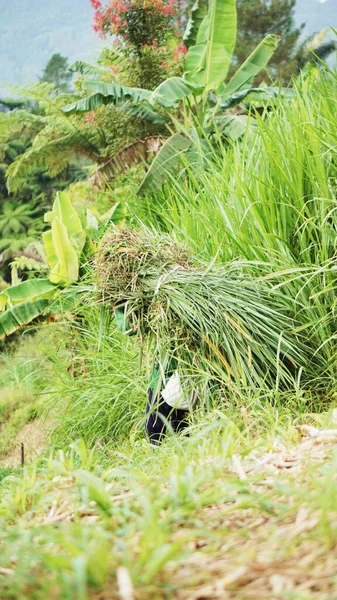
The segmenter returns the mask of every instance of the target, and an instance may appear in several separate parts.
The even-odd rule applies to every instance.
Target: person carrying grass
[[[156,445],[160,443],[169,431],[176,433],[182,430],[188,426],[188,418],[190,407],[194,404],[196,397],[195,390],[188,395],[182,390],[181,378],[178,369],[177,361],[174,358],[170,357],[162,362],[157,361],[154,366],[147,394],[145,431],[150,443]],[[137,331],[133,330],[129,325],[126,312],[127,310],[127,302],[118,305],[115,309],[115,320],[117,325],[121,332],[127,335],[136,335]]]
[[[229,264],[203,264],[194,259],[186,248],[172,235],[149,231],[143,227],[139,230],[129,228],[108,230],[102,238],[95,259],[97,282],[101,300],[112,308],[123,332],[131,334],[137,332],[145,334],[155,348],[158,359],[153,372],[148,392],[146,430],[152,444],[160,442],[168,430],[177,431],[186,426],[188,412],[195,406],[196,394],[185,382],[193,380],[193,386],[199,389],[198,399],[202,401],[210,388],[224,390],[243,385],[253,388],[264,386],[273,388],[275,381],[285,390],[294,384],[294,374],[305,366],[307,376],[314,372],[318,358],[313,359],[311,347],[296,330],[297,319],[288,313],[288,305],[284,303],[284,294],[261,277],[247,276],[246,265],[236,261]]]

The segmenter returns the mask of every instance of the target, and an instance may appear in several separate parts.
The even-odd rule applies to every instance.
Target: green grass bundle
[[[122,229],[114,228],[107,231],[102,239],[95,257],[95,263],[100,291],[104,294],[105,299],[110,299],[114,305],[128,299],[137,297],[143,291],[142,283],[145,277],[158,277],[158,272],[165,272],[175,267],[188,268],[191,264],[190,256],[186,248],[172,237],[126,228]]]
[[[147,231],[121,230],[109,230],[101,241],[95,260],[98,286],[103,300],[111,303],[112,307],[125,303],[127,316],[132,328],[145,332],[154,339],[159,353],[169,350],[172,355],[188,364],[193,364],[213,375],[233,379],[249,385],[275,384],[275,380],[289,383],[299,367],[305,364],[308,368],[310,351],[295,333],[295,323],[287,313],[288,305],[280,292],[271,293],[267,285],[258,279],[247,275],[247,270],[239,263],[216,266],[200,266],[193,264],[186,250],[172,237],[154,234]]]

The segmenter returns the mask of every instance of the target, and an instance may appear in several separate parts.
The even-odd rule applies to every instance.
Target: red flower
[[[90,2],[92,6],[94,9],[95,10],[99,10],[102,6],[101,1],[99,0],[90,0]]]
[[[108,34],[116,34],[121,39],[132,44],[135,43],[139,46],[144,45],[162,45],[165,40],[173,18],[176,14],[177,8],[177,0],[106,0],[105,4],[100,0],[90,0],[91,4],[95,10],[93,29],[103,37]],[[135,16],[132,12],[136,9],[136,18],[138,13],[144,17],[145,15],[144,32],[144,40],[136,41],[132,40],[134,26],[133,25],[133,20]],[[129,13],[132,14],[132,27],[129,22]]]
[[[188,51],[185,45],[184,44],[180,44],[176,49],[176,51],[177,55],[182,54],[186,55]]]
[[[85,114],[84,117],[90,126],[91,125],[92,125],[96,111],[92,111],[90,112]]]

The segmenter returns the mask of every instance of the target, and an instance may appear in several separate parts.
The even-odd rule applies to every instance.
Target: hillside
[[[0,81],[21,85],[32,82],[40,75],[45,64],[53,53],[58,52],[69,57],[70,62],[78,59],[87,60],[94,60],[101,42],[91,28],[92,16],[92,11],[89,0],[59,0],[58,4],[51,0],[47,0],[42,3],[38,0],[13,0],[10,4],[1,0],[0,5],[1,10],[0,33]],[[296,14],[297,23],[305,22],[307,32],[311,33],[322,29],[330,25],[337,27],[337,3],[333,0],[298,0]],[[0,87],[0,93],[4,93],[4,88]]]
[[[268,86],[253,90],[244,87],[265,68],[278,47],[276,35],[267,37],[229,80],[227,67],[232,67],[237,21],[234,0],[209,0],[207,19],[196,19],[183,48],[169,42],[175,34],[169,0],[145,0],[135,7],[116,0],[115,33],[126,42],[106,62],[124,85],[109,84],[106,71],[95,70],[96,81],[79,81],[88,94],[64,110],[69,96],[30,92],[34,105],[0,114],[0,600],[337,600],[337,281],[336,258],[337,222],[337,73],[310,65],[285,87]],[[51,53],[94,60],[98,42],[90,28],[89,0],[62,0],[56,5],[16,0],[4,10],[0,34],[8,58],[6,74],[19,84],[38,76]],[[306,1],[308,23],[324,27],[327,11],[337,0]],[[243,51],[251,24],[261,26],[266,12],[246,18],[238,46]]]
[[[1,0],[0,41],[0,81],[20,85],[34,81],[41,73],[45,64],[53,53],[58,52],[68,57],[71,62],[77,59],[93,60],[97,54],[100,41],[91,26],[92,10],[88,0],[60,0],[56,3],[50,0],[46,0],[43,4],[38,0],[14,0],[9,4]]]

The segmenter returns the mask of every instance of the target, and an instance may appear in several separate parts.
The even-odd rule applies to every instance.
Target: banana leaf
[[[215,116],[212,123],[205,129],[208,134],[217,133],[223,138],[228,139],[228,138],[234,141],[238,140],[243,137],[247,129],[248,124],[249,125],[254,128],[254,119],[250,119],[249,115],[223,115],[219,116]]]
[[[279,37],[274,35],[267,35],[255,49],[240,67],[226,86],[224,86],[224,95],[229,96],[251,87],[255,78],[263,68],[265,68],[276,49],[278,43]]]
[[[68,285],[74,282],[78,279],[79,269],[79,262],[77,253],[70,241],[67,229],[57,216],[52,222],[51,231],[46,232],[42,235],[48,264],[51,270],[49,278],[52,283],[62,285]]]
[[[31,279],[14,286],[8,287],[0,293],[0,311],[8,306],[24,302],[31,302],[43,296],[54,294],[56,289],[54,285],[47,279]]]
[[[82,85],[86,89],[95,93],[63,108],[63,111],[69,114],[80,112],[86,112],[94,110],[99,106],[103,104],[119,104],[128,100],[131,100],[136,103],[147,99],[151,95],[151,91],[138,88],[132,88],[127,86],[123,86],[113,83],[106,83],[98,81],[84,81]]]
[[[10,308],[0,315],[0,339],[10,335],[22,327],[26,326],[38,317],[45,316],[52,314],[64,313],[73,309],[77,301],[77,294],[88,291],[88,287],[72,287],[59,293],[56,287],[53,286],[54,292],[58,293],[56,297],[46,298],[37,298],[36,300],[24,302]]]
[[[185,59],[185,79],[198,85],[203,85],[206,91],[217,88],[225,80],[231,61],[236,39],[236,4],[235,0],[211,0],[209,6],[208,14],[204,18],[199,29],[195,45],[190,47]]]
[[[63,109],[67,114],[91,111],[103,104],[122,104],[129,101],[136,105],[144,102],[144,106],[148,108],[148,104],[158,104],[164,107],[172,107],[180,100],[194,93],[197,94],[202,92],[202,87],[187,81],[180,77],[170,77],[152,91],[139,88],[132,88],[111,83],[104,83],[96,81],[88,81],[83,83],[83,87],[95,93]],[[146,117],[154,118],[154,115],[147,112]],[[130,104],[126,103],[126,108],[130,113]]]
[[[73,73],[79,73],[83,75],[92,77],[96,77],[100,78],[103,74],[107,72],[107,70],[103,69],[91,64],[84,61],[78,60],[80,61],[76,61],[69,66],[67,69]]]
[[[121,110],[126,113],[130,115],[134,116],[140,119],[148,121],[154,124],[161,124],[165,123],[164,117],[154,110],[152,106],[149,102],[145,101],[139,104],[133,104],[130,100],[121,105]]]
[[[39,299],[32,302],[25,302],[9,309],[0,315],[0,339],[13,333],[23,326],[28,324],[39,316],[47,312],[51,304],[51,300],[47,299]]]
[[[196,0],[191,10],[190,16],[187,24],[183,38],[184,45],[188,48],[196,44],[197,35],[201,24],[204,18],[207,14],[207,0]]]
[[[55,200],[53,204],[52,211],[45,213],[44,218],[45,222],[52,223],[55,218],[58,218],[59,220],[65,227],[69,236],[71,243],[74,247],[79,257],[84,246],[86,235],[79,216],[72,203],[70,196],[65,192],[58,192]]]
[[[171,77],[160,84],[151,94],[148,99],[151,104],[157,103],[162,106],[167,108],[172,107],[180,100],[192,94],[196,95],[202,93],[203,89],[203,86],[197,85],[191,82],[187,81],[180,77]]]
[[[177,166],[181,165],[181,161],[182,155],[191,147],[191,141],[178,132],[169,138],[163,145],[151,164],[149,169],[137,191],[137,195],[143,195],[151,188],[155,187],[160,188],[169,174],[172,173]]]
[[[244,101],[248,102],[253,101],[261,103],[267,103],[273,100],[276,100],[280,97],[286,97],[291,98],[296,95],[296,90],[292,88],[261,87],[259,88],[254,88],[246,89],[220,101],[217,108],[221,110],[225,110],[234,106]]]

